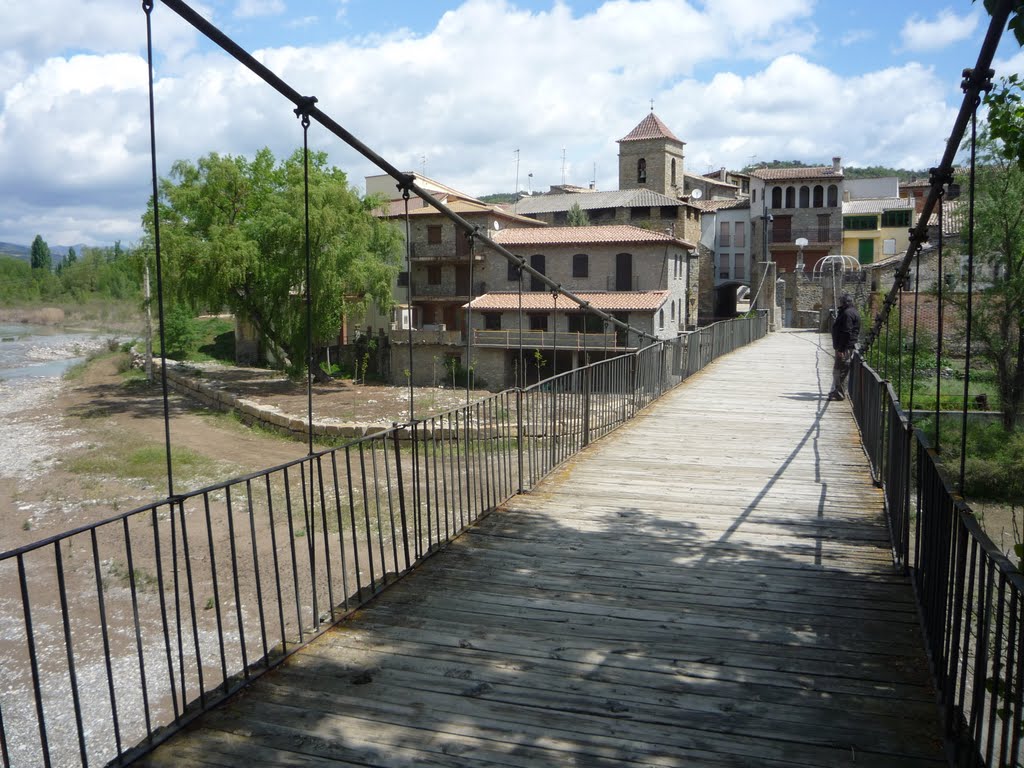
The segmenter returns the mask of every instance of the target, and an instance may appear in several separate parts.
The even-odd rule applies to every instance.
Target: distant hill
[[[0,255],[6,255],[21,259],[29,260],[31,254],[30,247],[4,242],[0,242]]]
[[[24,260],[29,261],[31,257],[31,247],[5,242],[0,242],[0,255],[5,255]],[[50,246],[50,252],[55,265],[65,258],[70,248],[74,248],[77,254],[81,256],[84,249],[89,247],[83,244],[79,244],[71,246]]]

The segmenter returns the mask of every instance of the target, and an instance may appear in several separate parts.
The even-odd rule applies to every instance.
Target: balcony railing
[[[414,281],[413,292],[413,301],[434,298],[444,298],[469,300],[469,285],[454,285],[450,282],[437,285],[422,284],[418,281]],[[474,284],[473,296],[478,296],[487,292],[487,284],[483,280]]]
[[[842,241],[842,227],[820,227],[816,226],[799,228],[795,227],[782,227],[771,225],[768,231],[769,245],[784,245],[793,246],[798,238],[804,238],[808,240],[808,244],[830,244]]]
[[[470,253],[468,245],[461,242],[454,243],[449,242],[436,244],[413,243],[411,247],[411,256],[413,260],[422,261],[463,261],[468,262]],[[484,256],[481,248],[475,253],[475,262],[483,261]]]
[[[616,332],[598,333],[560,332],[527,330],[522,331],[522,346],[533,349],[556,348],[566,350],[589,350],[619,348]],[[478,346],[517,348],[520,344],[520,333],[519,329],[497,330],[479,330],[474,330],[473,343]]]

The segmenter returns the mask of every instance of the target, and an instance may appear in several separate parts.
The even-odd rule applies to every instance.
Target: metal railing
[[[968,503],[953,491],[925,434],[909,420],[899,404],[894,389],[857,356],[851,374],[849,391],[875,478],[884,490],[895,563],[911,575],[920,608],[925,640],[941,707],[945,732],[955,766],[1018,766],[1023,759],[1021,745],[1024,722],[1024,575],[1010,562],[982,529]]]
[[[526,388],[508,390],[430,418],[393,426],[341,447],[149,505],[0,554],[0,579],[11,587],[0,602],[0,655],[5,683],[0,688],[0,753],[4,767],[125,765],[283,659],[403,575],[490,510],[535,485],[557,465],[618,426],[715,357],[766,335],[767,318],[760,316],[718,323],[692,334],[566,372]]]
[[[518,329],[494,330],[473,329],[473,346],[512,348],[520,346],[533,349],[550,349],[557,344],[558,349],[569,349],[578,351],[612,349],[618,347],[616,332],[600,333],[586,333],[563,331],[558,332],[534,330],[520,332]]]

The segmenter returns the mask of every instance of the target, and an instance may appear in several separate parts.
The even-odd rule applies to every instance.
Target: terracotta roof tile
[[[590,192],[570,194],[548,194],[526,197],[518,201],[513,207],[517,213],[526,214],[549,213],[567,211],[576,203],[583,210],[610,208],[659,207],[683,206],[687,204],[685,201],[667,196],[648,189],[629,189],[600,192]]]
[[[605,311],[645,311],[652,312],[663,306],[669,295],[669,291],[629,291],[575,292],[577,296],[595,308]],[[556,304],[554,296],[550,291],[528,292],[523,291],[522,296],[522,311],[562,311],[578,309],[579,305],[564,296],[559,296]],[[491,292],[475,298],[468,306],[477,311],[499,311],[518,310],[520,303],[520,296],[519,292]]]
[[[915,204],[908,198],[878,198],[847,201],[842,202],[842,215],[873,214],[879,214],[885,211],[894,210],[913,210]]]
[[[608,225],[602,226],[549,227],[531,229],[523,228],[502,229],[492,234],[492,238],[496,243],[507,246],[528,245],[552,245],[640,243],[674,243],[687,248],[694,248],[693,244],[660,231],[649,230],[629,225]]]
[[[637,141],[662,138],[667,139],[683,144],[685,143],[673,134],[672,132],[652,111],[629,133],[618,141],[622,142]]]
[[[843,178],[842,168],[837,172],[833,166],[817,166],[815,167],[780,168],[765,168],[752,171],[751,176],[768,181],[794,179],[804,179],[828,177]]]

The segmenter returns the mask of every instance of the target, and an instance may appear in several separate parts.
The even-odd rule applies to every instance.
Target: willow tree
[[[195,162],[178,161],[160,185],[161,241],[165,281],[171,300],[182,302],[195,309],[229,310],[247,320],[287,369],[296,372],[304,369],[306,342],[306,262],[303,154],[301,150],[279,163],[266,148],[250,159],[212,153]],[[335,339],[344,315],[362,311],[371,300],[388,309],[391,305],[391,287],[398,269],[400,234],[373,213],[380,200],[360,197],[341,170],[328,166],[325,152],[311,152],[309,160],[309,209],[310,225],[312,334],[315,342]],[[143,218],[148,231],[152,233],[152,209]],[[321,379],[326,375],[317,365],[312,371]]]

